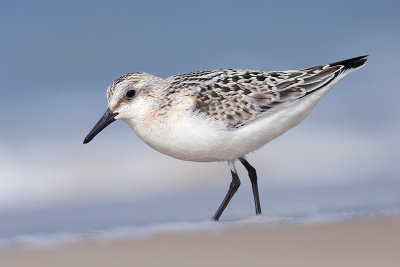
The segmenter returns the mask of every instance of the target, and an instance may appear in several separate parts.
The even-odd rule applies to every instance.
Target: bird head
[[[100,119],[89,133],[84,140],[84,144],[88,143],[101,131],[115,120],[120,119],[128,123],[137,121],[155,104],[153,100],[159,92],[155,89],[164,81],[160,78],[143,72],[136,72],[123,75],[114,81],[108,88],[107,92],[108,108]]]

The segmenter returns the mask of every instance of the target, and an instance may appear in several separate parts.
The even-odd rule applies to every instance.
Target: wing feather
[[[194,101],[193,110],[202,114],[209,118],[223,122],[228,127],[240,127],[254,120],[268,110],[270,113],[275,108],[286,102],[296,101],[324,87],[334,80],[340,73],[352,68],[357,68],[363,65],[366,60],[364,57],[360,57],[343,61],[295,71],[268,71],[236,70],[230,69],[187,73],[170,77],[167,80],[169,86],[166,101],[171,101],[167,98],[176,97],[176,93],[182,96],[193,96]]]

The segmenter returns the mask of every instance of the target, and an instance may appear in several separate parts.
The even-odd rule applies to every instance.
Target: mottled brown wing
[[[268,110],[272,112],[274,108],[285,102],[291,101],[295,101],[322,88],[328,84],[343,71],[363,65],[366,59],[362,57],[352,59],[343,61],[314,67],[296,71],[276,71],[228,70],[207,71],[190,73],[174,76],[169,78],[170,84],[169,94],[172,95],[176,93],[193,96],[196,100],[194,110],[216,120],[223,121],[229,127],[240,127],[253,120]]]

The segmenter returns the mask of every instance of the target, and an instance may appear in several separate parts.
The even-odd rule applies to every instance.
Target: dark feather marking
[[[242,89],[239,85],[235,84],[234,83],[233,88],[235,91],[238,91]]]
[[[247,95],[251,93],[253,93],[248,89],[246,88],[243,93],[246,95]]]
[[[276,85],[277,90],[279,91],[291,86],[300,82],[297,80],[292,80],[290,81],[284,81]]]
[[[219,96],[215,91],[211,91],[211,96],[214,97],[218,97]]]
[[[221,70],[200,72],[175,76],[171,77],[170,84],[170,88],[176,91],[167,95],[166,100],[170,101],[171,95],[185,92],[185,95],[192,95],[196,100],[194,104],[194,109],[200,113],[204,113],[209,117],[225,122],[228,127],[240,127],[255,119],[261,114],[287,101],[295,101],[310,94],[327,85],[341,73],[350,68],[354,68],[363,65],[366,59],[363,57],[356,58],[326,65],[314,67],[297,71],[276,71],[272,72],[264,71],[230,70]]]
[[[301,97],[306,94],[306,90],[300,87],[292,87],[285,90],[279,92],[279,102],[293,100],[295,100]]]

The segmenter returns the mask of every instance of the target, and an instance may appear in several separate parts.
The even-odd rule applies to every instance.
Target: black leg
[[[248,173],[252,186],[253,195],[255,204],[256,213],[257,215],[261,214],[261,207],[259,197],[258,189],[257,178],[256,169],[252,166],[249,163],[245,158],[239,158],[239,160],[244,166],[247,169]]]
[[[229,189],[224,199],[216,212],[212,218],[213,219],[211,220],[218,221],[221,215],[233,196],[239,187],[241,183],[237,173],[235,169],[231,167],[232,180],[230,184]]]

